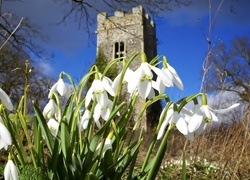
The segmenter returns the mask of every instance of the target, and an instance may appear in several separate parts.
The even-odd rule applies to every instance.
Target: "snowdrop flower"
[[[108,99],[105,105],[103,106],[101,106],[98,102],[96,105],[94,111],[93,117],[96,124],[98,128],[101,128],[101,125],[99,120],[101,116],[105,121],[108,120],[109,117],[111,112],[112,104],[113,102],[112,101]],[[117,113],[118,117],[120,115],[119,112]]]
[[[18,180],[18,172],[16,167],[12,160],[9,159],[5,167],[4,172],[4,179],[7,180]]]
[[[91,114],[91,112],[87,109],[86,109],[83,115],[84,116],[81,116],[80,126],[79,127],[80,131],[82,131],[86,129],[87,129]]]
[[[105,154],[105,153],[108,149],[112,149],[112,142],[110,138],[106,138],[105,141],[104,146],[102,150],[102,154],[101,152],[102,156],[103,158]],[[101,143],[99,143],[95,151],[95,155],[96,155],[101,147]]]
[[[12,111],[13,109],[13,105],[9,97],[5,92],[6,91],[3,91],[0,87],[0,99],[3,104],[8,110]]]
[[[127,89],[130,94],[132,94],[135,89],[136,85],[133,80],[135,78],[135,74],[133,70],[132,72],[132,70],[128,68],[125,73],[124,77],[123,82],[127,82],[128,84]],[[121,73],[120,72],[114,80],[112,84],[112,87],[115,91],[117,88],[118,84],[120,81],[121,77]]]
[[[58,111],[58,107],[53,99],[50,99],[48,103],[44,108],[43,113],[43,115],[48,117],[49,118],[52,116],[56,115]]]
[[[71,93],[69,88],[67,84],[66,86],[66,84],[62,78],[58,78],[60,79],[53,85],[49,93],[48,97],[51,98],[52,96],[52,94],[51,90],[52,91],[58,92],[61,96],[68,98],[69,98],[69,97]]]
[[[58,131],[59,125],[59,124],[54,118],[50,118],[47,124],[49,129],[50,129],[52,135],[56,137]]]
[[[168,110],[167,109],[166,115],[163,121],[163,123],[162,123],[157,136],[157,140],[161,139],[163,137],[164,133],[165,130],[170,121],[170,120],[172,117],[174,112],[173,107],[173,105],[171,105]],[[161,114],[160,117],[161,120],[164,113],[165,109],[164,109]]]
[[[167,87],[171,87],[173,86],[173,82],[172,78],[168,77],[170,76],[164,72],[164,69],[160,69],[156,67],[152,66],[150,67],[153,69],[157,76],[156,81],[151,82],[154,84],[152,84],[155,90],[156,90],[161,94],[165,92],[165,88]]]
[[[152,88],[153,73],[151,71],[149,64],[146,62],[142,62],[139,68],[134,72],[135,74],[135,76],[131,82],[131,91],[134,91],[137,87],[140,96],[144,99],[146,99],[150,93],[150,92]]]
[[[173,105],[171,105],[168,110],[165,118],[162,124],[158,133],[157,138],[158,140],[162,138],[164,134],[164,132],[168,124],[174,124],[179,131],[184,135],[188,135],[188,125],[183,116],[173,109]],[[160,118],[162,115],[161,113],[161,115]]]
[[[163,58],[163,69],[162,69],[164,72],[166,77],[167,75],[171,81],[181,90],[183,90],[184,86],[183,88],[183,84],[175,69],[170,65],[169,65],[165,56]],[[167,86],[168,84],[163,83]]]
[[[2,122],[1,118],[0,121],[0,151],[3,147],[6,151],[9,145],[10,146],[12,143],[12,141],[10,133],[7,128],[6,128]]]
[[[191,118],[189,123],[188,125],[188,129],[190,133],[192,133],[194,132],[199,135],[200,134],[202,134],[205,129],[206,125],[207,122],[214,121],[218,121],[218,119],[214,113],[219,113],[221,114],[226,113],[239,106],[239,103],[236,103],[229,107],[224,109],[216,110],[215,110],[211,108],[207,105],[203,105],[199,108],[198,109]]]
[[[153,79],[153,74],[151,70],[153,70],[158,76],[162,76],[163,80],[164,73],[159,69],[158,68],[151,65],[146,62],[142,62],[140,66],[134,73],[130,73],[130,81],[128,81],[128,89],[129,93],[133,93],[137,87],[139,95],[144,99],[148,98],[152,98],[155,95],[154,90],[154,89],[158,90],[158,83],[160,83],[159,81],[155,82]],[[168,80],[164,80],[165,83]]]
[[[110,81],[105,78],[101,79],[103,80],[95,79],[93,82],[91,86],[86,95],[85,106],[85,107],[89,107],[88,106],[92,98],[93,101],[95,97],[97,101],[102,107],[105,106],[105,105],[108,100],[108,96],[107,92],[112,96],[116,95],[113,89],[111,83],[110,85]]]

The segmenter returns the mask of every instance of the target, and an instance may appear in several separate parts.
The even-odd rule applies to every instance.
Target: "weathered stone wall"
[[[131,13],[126,13],[122,11],[116,11],[113,16],[109,17],[107,13],[99,13],[97,19],[97,53],[100,46],[104,51],[105,56],[110,60],[114,59],[114,46],[116,42],[124,42],[125,46],[125,57],[129,57],[131,55],[135,52],[140,50],[145,52],[147,56],[149,61],[157,55],[156,39],[156,35],[154,22],[150,19],[149,15],[145,13],[141,5],[133,8]],[[145,113],[143,118],[145,123],[143,123],[140,125],[146,127],[146,121],[152,122],[159,113],[161,108],[160,103],[156,103],[148,109]],[[133,119],[135,120],[145,102],[143,99],[139,99],[136,105],[135,111],[135,115]],[[134,71],[141,63],[139,55],[131,64],[130,67]],[[122,69],[122,62],[117,63],[118,70]],[[127,99],[129,96],[124,94],[122,97]],[[159,112],[156,111],[159,109]]]

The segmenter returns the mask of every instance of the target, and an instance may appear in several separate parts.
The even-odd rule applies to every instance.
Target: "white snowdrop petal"
[[[151,87],[150,92],[147,97],[149,99],[153,98],[155,96],[155,92],[153,88],[152,89]]]
[[[207,122],[206,124],[203,120],[201,124],[199,127],[194,133],[197,135],[201,135],[204,131],[207,125]]]
[[[12,160],[8,160],[8,161],[5,167],[4,172],[4,176],[6,180],[18,180],[18,172],[16,167]]]
[[[144,62],[141,64],[141,66],[145,74],[152,78],[153,78],[153,74],[148,63]]]
[[[223,109],[215,110],[209,107],[210,110],[217,113],[222,113],[220,114],[226,113],[239,106],[240,104],[241,103],[238,103],[234,104],[227,108]]]
[[[86,95],[85,103],[85,107],[89,107],[88,106],[92,98],[93,94],[93,88],[91,87],[88,91]]]
[[[115,92],[117,88],[121,78],[121,73],[117,75],[112,84],[112,88]]]
[[[144,82],[140,82],[138,86],[138,91],[140,95],[143,99],[146,99],[148,96],[151,90],[152,86],[151,87],[151,82],[147,81],[142,81]]]
[[[56,136],[58,131],[59,125],[59,124],[55,119],[51,118],[48,122],[47,124],[49,129],[50,129],[52,135],[55,136]]]
[[[188,140],[193,141],[194,141],[194,133],[190,133],[190,132],[186,135],[184,135]]]
[[[168,121],[163,121],[163,122],[160,128],[157,136],[157,140],[161,139],[163,136],[166,128],[168,124]]]
[[[100,104],[98,102],[95,107],[93,117],[95,121],[99,120],[100,116],[101,116],[101,112],[102,108]]]
[[[204,115],[200,114],[195,113],[191,118],[189,123],[188,126],[188,130],[191,134],[192,133],[197,130],[200,126],[203,120],[203,116]]]
[[[205,105],[202,105],[200,108],[203,113],[205,117],[211,120],[212,118],[211,112],[210,111],[209,106]]]
[[[57,88],[56,88],[58,92],[61,96],[65,96],[69,90],[67,85],[65,83],[63,79],[61,78],[60,78],[57,83]]]
[[[6,108],[11,111],[13,110],[13,105],[9,97],[5,92],[5,91],[0,88],[0,97],[1,101]]]
[[[167,65],[169,70],[172,74],[173,76],[173,80],[175,84],[179,89],[183,90],[184,89],[183,84],[180,78],[174,68],[168,64]]]
[[[164,69],[160,69],[156,67],[152,66],[150,66],[155,73],[157,74],[157,78],[161,79],[161,80],[165,86],[169,87],[173,86],[173,83],[171,79],[163,70]]]
[[[108,84],[102,81],[102,85],[107,92],[112,96],[115,96],[115,92],[113,88],[112,88],[110,84]]]
[[[187,135],[188,135],[188,127],[186,122],[183,117],[181,117],[177,120],[176,125],[177,128],[182,134]]]
[[[52,93],[53,90],[55,92],[57,88],[57,81],[51,88],[49,92],[48,98],[51,99],[53,94]]]
[[[12,143],[12,141],[10,133],[6,127],[5,128],[4,124],[0,123],[0,149],[3,148],[5,148],[6,151],[9,145],[10,146]]]
[[[82,130],[83,129],[87,129],[87,128],[89,121],[91,113],[89,110],[85,110],[85,111],[82,117],[81,118],[81,122],[80,129]]]

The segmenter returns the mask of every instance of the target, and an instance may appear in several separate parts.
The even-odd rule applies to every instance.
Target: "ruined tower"
[[[148,14],[147,15],[141,5],[133,8],[131,13],[121,11],[115,11],[114,16],[110,16],[105,12],[98,14],[97,19],[97,52],[101,49],[105,55],[108,60],[120,57],[125,59],[137,51],[144,51],[147,57],[148,61],[154,58],[157,54],[157,41],[156,36],[155,25]],[[145,122],[142,126],[146,127],[154,121],[159,117],[159,113],[161,109],[160,102],[156,102],[150,107],[144,115]],[[131,63],[130,68],[134,70],[139,67],[141,63],[140,56],[139,56]],[[135,114],[140,112],[142,104],[145,103],[145,100],[140,99],[136,107]],[[118,70],[123,66],[121,62],[117,64]]]

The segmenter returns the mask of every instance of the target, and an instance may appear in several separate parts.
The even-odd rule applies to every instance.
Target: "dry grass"
[[[171,132],[168,147],[165,158],[163,162],[168,170],[169,170],[167,163],[170,159],[175,160],[181,160],[181,153],[184,146],[186,142],[185,150],[187,159],[192,156],[193,162],[187,170],[188,172],[188,179],[237,179],[244,180],[250,179],[250,111],[247,112],[241,121],[234,121],[228,124],[222,123],[218,125],[214,125],[207,128],[205,132],[202,136],[196,137],[194,142],[187,141],[183,135],[176,131]],[[206,166],[201,164],[197,165],[198,161],[203,161],[203,159],[211,164],[216,165],[216,172],[210,173],[202,171],[207,171],[207,167],[201,167],[202,166]],[[167,172],[168,179],[179,178],[181,169],[176,166],[175,168],[171,167],[171,172]],[[200,166],[200,172],[193,169],[198,166]],[[142,149],[142,154],[144,150],[147,150],[147,144]]]

